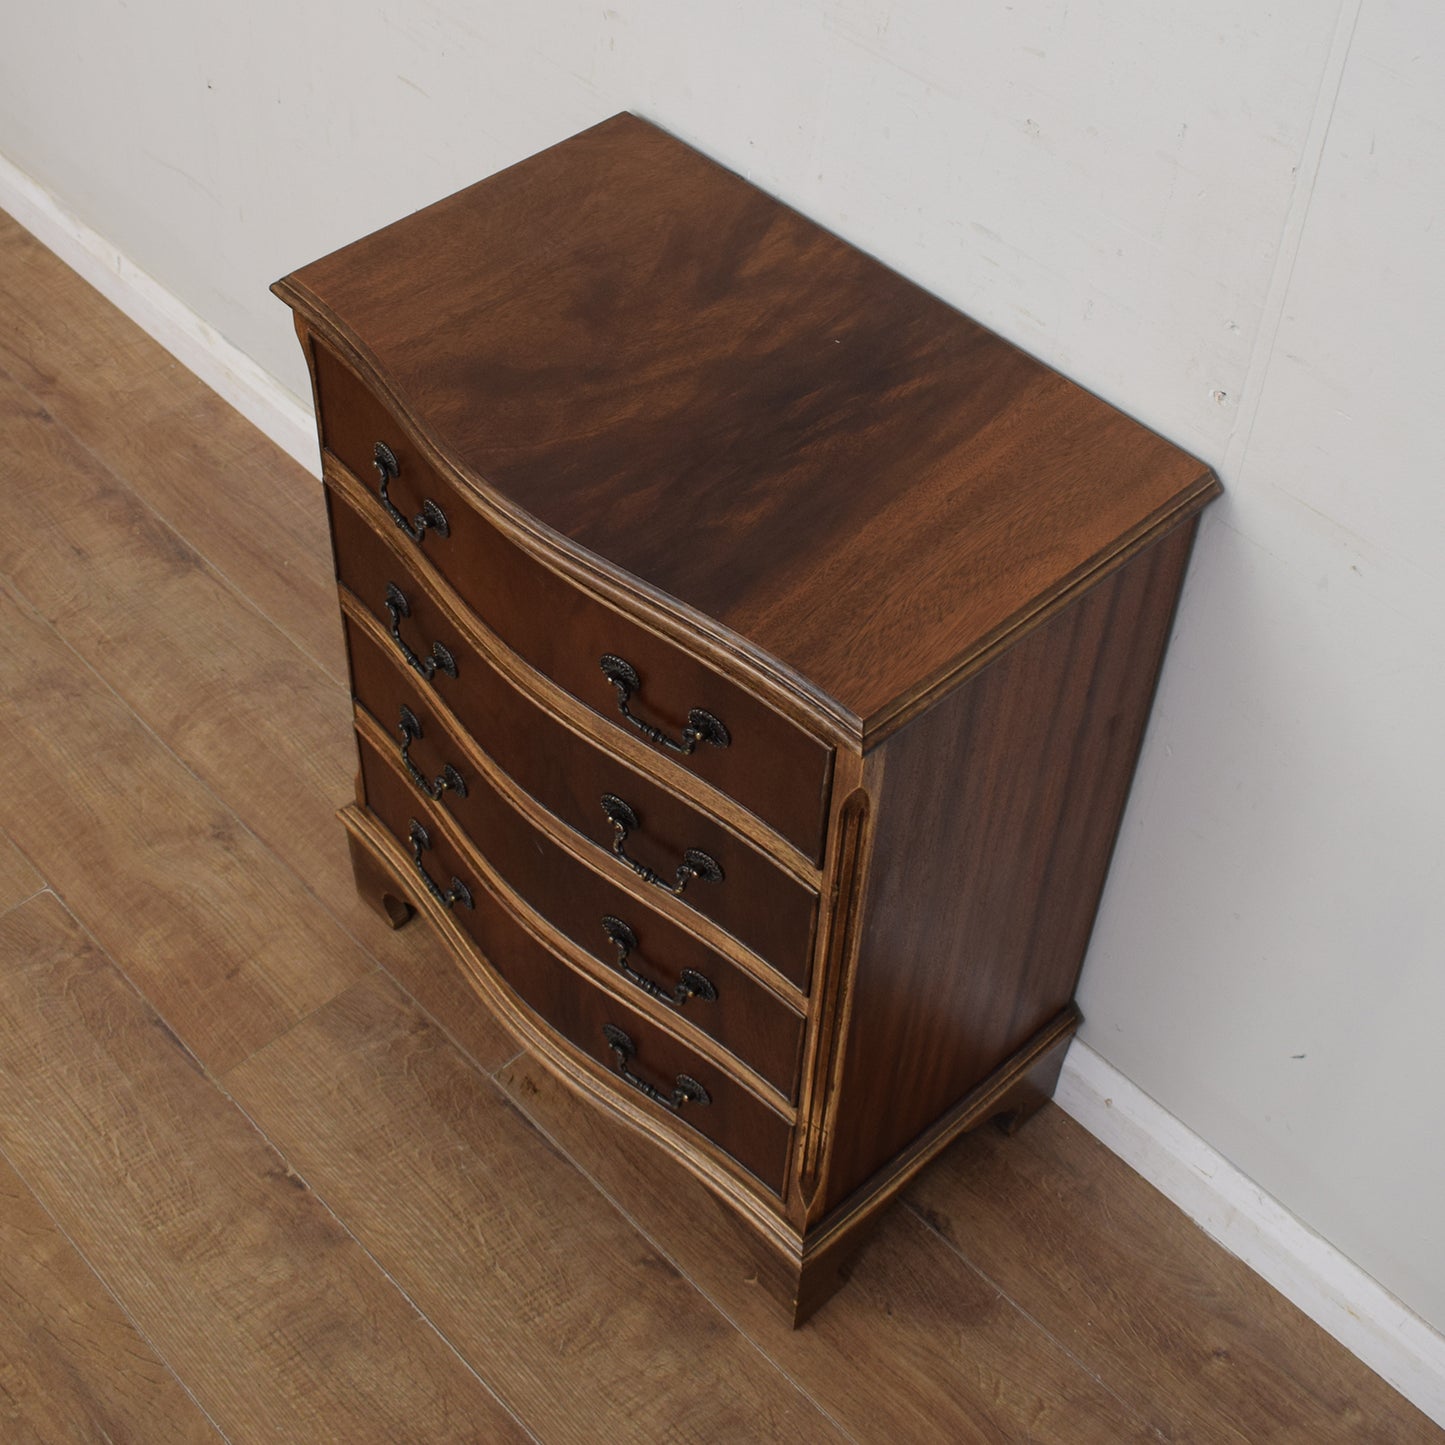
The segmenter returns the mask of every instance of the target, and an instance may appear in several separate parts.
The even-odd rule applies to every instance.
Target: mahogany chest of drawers
[[[677,1157],[750,1223],[798,1319],[819,1304],[870,1217],[952,1137],[991,1118],[1017,1124],[1050,1094],[1077,1017],[1072,1001],[1200,510],[1219,489],[1204,465],[657,128],[624,114],[304,268],[274,288],[293,309],[312,373],[355,706],[360,793],[344,811],[360,889],[395,924],[416,909],[444,934],[477,997],[576,1090],[579,1108],[607,1108]]]

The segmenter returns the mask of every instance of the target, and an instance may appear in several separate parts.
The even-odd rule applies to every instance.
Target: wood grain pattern
[[[837,1204],[1062,1010],[1073,996],[1139,748],[1193,532],[1192,521],[1121,569],[882,745],[882,783],[839,1101],[828,1199]]]
[[[463,761],[466,797],[446,792],[439,801],[512,890],[547,917],[548,922],[609,970],[621,989],[641,1003],[653,996],[619,967],[620,950],[602,924],[609,917],[630,927],[635,945],[628,948],[625,966],[662,991],[679,1020],[717,1040],[789,1098],[794,1098],[803,1025],[801,1015],[734,962],[648,907],[636,891],[625,891],[535,828],[495,789],[480,768],[466,766],[466,758],[423,707],[412,714],[422,722],[423,737],[408,754],[430,778],[440,771],[428,761],[442,756]],[[425,796],[396,771],[397,744],[388,738],[383,756],[379,729],[365,718],[358,721],[363,793],[375,810],[395,825],[405,825],[407,799]],[[705,982],[712,996],[684,992],[679,1002],[677,988],[687,970]]]
[[[616,1400],[642,1381],[641,1421],[667,1439],[672,1416],[709,1440],[760,1392],[774,1402],[777,1438],[814,1439],[813,1419],[781,1408],[776,1364],[856,1439],[1096,1442],[1138,1439],[1141,1422],[1190,1440],[1441,1440],[1418,1414],[1168,1209],[1134,1207],[1132,1175],[1097,1142],[1073,1129],[1062,1147],[1048,1110],[1012,1142],[977,1134],[953,1147],[966,1179],[933,1201],[961,1247],[978,1240],[972,1265],[905,1209],[893,1211],[846,1292],[792,1336],[746,1261],[753,1238],[725,1207],[627,1131],[607,1125],[526,1060],[506,1080],[615,1198],[636,1168],[658,1183],[633,1209],[663,1250],[627,1231],[583,1177],[533,1142],[546,1192],[529,1212],[508,1211],[509,1181],[487,1179],[487,1140],[519,1133],[477,1105],[473,1084],[451,1086],[457,1055],[423,1027],[403,1037],[339,1027],[330,1009],[318,1016],[335,1076],[299,1055],[314,1044],[309,1024],[243,1069],[296,1138],[306,1132],[348,1190],[346,1223],[399,1254],[415,1296],[453,1301],[453,1339],[479,1374],[491,1378],[485,1338],[497,1336],[506,1365],[564,1396],[534,1428],[543,1439],[596,1436],[593,1402],[567,1384],[580,1338],[584,1379],[617,1379]],[[85,1251],[110,1294],[174,1317],[182,1349],[164,1353],[188,1385],[224,1370],[246,1416],[233,1439],[508,1438],[486,1413],[430,1414],[457,1397],[426,1374],[401,1395],[414,1420],[372,1409],[369,1340],[384,1371],[399,1354],[386,1332],[407,1306],[365,1292],[378,1324],[354,1324],[330,1283],[357,1257],[293,1176],[237,1187],[265,1146],[229,1112],[195,1108],[203,1081],[154,1021],[144,1024],[80,975],[67,990],[4,995],[0,1016],[44,1042],[35,1069],[11,1036],[0,1039],[0,1139],[13,1154],[11,1066],[26,1091],[65,1080],[24,1136],[50,1144],[35,1178],[61,1178],[58,1203],[102,1229],[126,1211],[113,1254]],[[153,734],[95,680],[33,613],[5,602],[0,613],[0,729],[7,753],[0,816],[77,911],[152,969],[130,971],[163,1018],[199,989],[216,1015],[253,1014],[254,954],[293,1003],[342,985],[319,902],[215,804]],[[195,380],[144,361],[148,341],[82,283],[27,241],[50,274],[34,285],[29,260],[0,242],[0,285],[13,325],[0,330],[0,356],[13,372],[23,351],[53,414],[75,422],[105,468],[146,454],[173,479],[173,519],[226,517],[275,477],[284,495],[292,464],[261,442],[250,467],[169,474],[169,457],[204,457],[205,439],[186,434],[208,412],[173,403]],[[387,958],[412,991],[481,1057],[496,1041],[447,952],[436,943]],[[22,1245],[0,1250],[0,1278],[40,1260],[25,1308],[90,1327],[62,1266]],[[103,572],[86,588],[85,559],[44,554],[77,611],[129,613],[125,574]],[[756,1352],[725,1344],[730,1378],[699,1373],[683,1345],[719,1330],[680,1270],[727,1313]],[[88,1401],[100,1423],[126,1419],[149,1376],[131,1353],[127,1370],[100,1371]],[[172,639],[176,687],[205,662],[216,592],[188,594],[196,625]],[[627,1280],[636,1304],[614,1369],[595,1342],[619,1306],[596,1282],[598,1257]],[[335,626],[320,518],[297,524],[321,586],[295,627]],[[20,1403],[57,1412],[85,1386],[55,1379],[65,1353],[44,1335],[46,1380]],[[351,1369],[363,1376],[356,1412],[318,1418]],[[113,1439],[186,1438],[155,1402],[153,1428],[109,1429]],[[182,532],[239,586],[251,585],[220,553],[230,521],[211,545]],[[41,949],[3,933],[3,965],[35,963]],[[124,526],[88,535],[97,562],[124,544]],[[217,714],[214,729],[239,756],[249,740]],[[1021,1301],[1023,1312],[986,1285],[978,1268]],[[473,1207],[501,1197],[502,1225]],[[181,710],[155,715],[161,727],[185,728]],[[133,800],[146,828],[120,822]],[[767,1438],[743,1419],[733,1438]],[[325,745],[302,728],[290,746]],[[273,556],[303,565],[278,537]],[[1021,1218],[1022,1240],[1002,1237]]]
[[[237,1061],[376,965],[320,911],[302,882],[236,820],[44,623],[0,585],[0,732],[9,771],[0,795],[0,827],[14,837],[132,980],[165,1003],[166,1019],[208,1067],[222,1069]]]
[[[904,1210],[889,1215],[851,1274],[848,1287],[795,1332],[758,1279],[768,1262],[756,1258],[756,1242],[705,1189],[626,1130],[576,1110],[564,1088],[524,1055],[498,1074],[520,1108],[624,1210],[645,1236],[846,1430],[859,1440],[1033,1441],[1075,1445],[1153,1439],[1145,1424]],[[631,1187],[630,1179],[640,1170],[654,1185],[644,1194]]]
[[[233,1438],[350,1440],[481,1438],[510,1441],[528,1438],[478,1378],[401,1295],[277,1152],[261,1137],[52,898],[41,897],[0,920],[0,1125],[7,1151],[45,1206],[124,1300],[134,1321],[183,1378],[220,1431]]]
[[[649,1111],[669,1131],[710,1139],[776,1193],[782,1192],[792,1129],[777,1099],[746,1078],[724,1053],[725,1065],[708,1056],[659,1008],[621,998],[611,979],[601,986],[564,956],[560,939],[541,917],[522,919],[524,905],[493,887],[441,814],[402,791],[392,772],[392,791],[373,795],[372,806],[401,862],[397,872],[402,896],[413,906],[426,896],[408,837],[410,822],[420,821],[429,842],[420,861],[436,888],[453,893],[459,880],[468,891],[474,905],[450,904],[450,915],[479,948],[483,962],[469,961],[469,967],[487,969],[550,1029],[603,1068],[608,1087]],[[645,1095],[648,1087],[668,1097],[683,1076],[701,1083],[709,1101],[670,1108]],[[623,1029],[635,1048],[627,1081],[604,1032],[608,1025]]]
[[[322,400],[321,418],[327,449],[344,463],[366,510],[413,559],[436,568],[500,640],[618,731],[638,736],[618,711],[617,694],[598,666],[603,654],[620,654],[636,669],[643,684],[630,703],[636,714],[680,740],[691,708],[705,708],[723,719],[731,739],[726,749],[702,743],[688,757],[653,746],[653,761],[698,775],[733,796],[815,860],[818,855],[827,803],[830,750],[819,740],[722,671],[705,664],[689,644],[673,642],[587,593],[525,552],[473,506],[465,491],[442,479],[408,443],[406,433],[362,384],[321,349],[316,366]],[[427,499],[436,502],[449,520],[447,537],[428,531],[420,544],[405,540],[370,491],[380,489],[371,457],[376,440],[388,443],[400,466],[387,492],[409,519],[418,515]],[[343,564],[360,560],[340,548]]]
[[[324,511],[319,483],[132,322],[110,305],[10,218],[0,213],[0,310],[7,320],[0,332],[0,365],[168,522],[338,682],[346,676],[336,623]],[[197,486],[198,478],[214,478],[217,485]]]
[[[724,874],[720,882],[698,879],[689,885],[682,902],[709,918],[799,985],[807,980],[818,890],[781,868],[772,853],[671,791],[663,780],[631,766],[570,729],[497,674],[462,630],[453,624],[421,578],[388,553],[378,554],[375,532],[329,490],[342,582],[386,630],[392,621],[386,607],[389,584],[401,587],[410,615],[398,621],[398,633],[414,654],[426,659],[439,641],[455,658],[457,677],[438,670],[429,684],[485,750],[529,794],[582,837],[609,855],[615,831],[600,803],[605,794],[621,797],[634,809],[640,823],[627,840],[628,855],[670,880],[689,849],[701,849],[717,860]],[[356,679],[357,691],[374,678]]]
[[[8,376],[0,371],[0,418],[12,463],[32,482],[27,507],[33,526],[0,533],[0,571],[216,796],[316,894],[341,925],[321,956],[348,952],[341,928],[377,958],[407,975],[430,970],[434,943],[419,932],[399,936],[377,927],[354,893],[344,837],[334,821],[334,810],[351,792],[354,768],[349,698],[132,491]],[[209,1063],[205,1040],[172,1020]],[[130,956],[113,931],[101,934],[118,957]],[[486,1056],[494,1063],[504,1056],[499,1032]],[[357,952],[347,978],[372,964]]]
[[[698,1295],[690,1283],[634,1233],[454,1049],[381,980],[371,978],[229,1075],[227,1084],[257,1122],[328,1199],[386,1271],[468,1357],[483,1362],[500,1395],[546,1440],[586,1436],[616,1441],[840,1439],[825,1417]]]
[[[44,887],[44,880],[32,864],[11,840],[0,831],[0,913],[32,896]]]
[[[642,120],[624,114],[311,265],[278,288],[317,331],[360,346],[443,450],[531,518],[667,597],[726,626],[760,654],[777,660],[862,730],[879,726],[933,681],[1101,564],[1141,526],[1199,506],[1215,488],[1206,467],[918,288]],[[435,326],[440,295],[451,324]]]
[[[1438,1445],[1445,1435],[1242,1263],[1222,1250],[1178,1210],[1055,1107],[1048,1106],[1017,1143],[985,1131],[962,1140],[912,1185],[908,1198],[926,1220],[996,1286],[1006,1291],[1045,1330],[1150,1423],[1158,1438],[1171,1441],[1296,1442],[1300,1445],[1372,1441]]]
[[[0,1431],[7,1441],[163,1440],[181,1445],[222,1439],[175,1377],[155,1355],[118,1304],[4,1159],[0,1159]]]

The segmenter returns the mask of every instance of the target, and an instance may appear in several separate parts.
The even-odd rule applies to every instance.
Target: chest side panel
[[[877,822],[845,1048],[828,1189],[830,1205],[844,1198],[1055,1017],[1074,992],[1134,769],[1195,527],[1193,520],[1172,532],[883,744]]]

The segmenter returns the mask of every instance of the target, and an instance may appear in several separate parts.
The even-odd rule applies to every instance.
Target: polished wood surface
[[[790,1098],[795,1096],[803,1027],[802,1012],[721,951],[713,948],[553,840],[501,792],[488,773],[430,711],[413,701],[406,704],[423,729],[422,739],[407,754],[426,779],[435,779],[449,765],[464,779],[465,797],[447,789],[436,801],[476,843],[506,884],[561,932],[625,982],[625,991],[646,994],[644,986],[620,971],[619,948],[603,920],[615,919],[632,931],[625,966],[665,993],[682,1020],[710,1034]],[[389,739],[378,722],[360,721],[361,797],[390,796],[400,805],[416,794],[414,780],[397,777],[401,735],[394,707]],[[687,993],[687,974],[700,978]],[[363,645],[354,640],[351,653],[357,657]]]
[[[259,691],[312,647],[342,658],[320,487],[11,222],[0,216],[0,369],[35,381],[28,410],[84,444],[109,481],[100,503],[66,518],[107,515],[117,530],[70,548],[58,521],[39,521],[1,566],[36,632],[24,655],[65,665],[4,680],[2,827],[55,897],[126,951],[102,969],[192,1044],[217,1037],[268,931],[292,942],[288,994],[232,1073],[141,1069],[123,1097],[151,1123],[167,1169],[137,1175],[113,1167],[114,1135],[70,1130],[64,1154],[30,1146],[13,1132],[17,1081],[0,1061],[0,1142],[31,1201],[0,1278],[10,1280],[83,1214],[85,1263],[136,1334],[117,1333],[78,1277],[51,1254],[0,1306],[6,1348],[4,1436],[82,1439],[186,1439],[146,1350],[206,1412],[218,1397],[308,1419],[292,1433],[242,1426],[231,1438],[466,1441],[507,1436],[470,1392],[480,1377],[536,1438],[826,1440],[1119,1440],[1440,1442],[1442,1433],[1051,1106],[995,1151],[990,1132],[959,1140],[882,1222],[845,1290],[794,1333],[747,1263],[753,1236],[714,1195],[634,1132],[586,1109],[488,1021],[429,929],[388,930],[361,910],[347,916],[361,968],[336,970],[325,941],[355,896],[332,809],[350,794],[349,775],[312,798],[266,791],[262,772],[196,775],[222,754],[239,770],[253,750],[250,722],[209,715],[202,734],[131,684],[136,652],[105,647],[97,620],[129,617],[139,598],[124,574],[100,570],[141,516],[165,521],[134,536],[130,560],[174,558],[182,543],[218,584],[176,599],[195,624],[165,637],[169,676],[189,706]],[[429,1403],[384,1373],[361,1420],[309,1360],[351,1371],[378,1335],[379,1296],[330,1290],[337,1255],[365,1252],[376,1283],[455,1350],[455,1370],[428,1376]],[[118,1084],[116,1014],[89,984],[71,997],[6,986],[7,1017],[44,1030],[46,1097],[63,1117],[89,1074]],[[158,1273],[119,1265],[175,1236],[182,1216],[194,1251],[226,1252],[237,1231],[252,1245],[233,1292],[202,1291],[169,1273],[165,1307],[198,1324],[196,1342],[148,1331]],[[346,753],[352,706],[336,681],[267,743],[267,760],[290,773]],[[229,1191],[240,1136],[232,1126],[184,1130],[160,1109],[176,1087],[184,1110],[212,1124],[233,1109],[279,1170],[275,1189]],[[51,446],[8,474],[27,517],[67,487],[75,456]],[[275,852],[313,806],[320,819],[312,865]],[[255,637],[218,685],[207,670],[216,634]],[[214,810],[200,831],[152,831],[208,789]],[[235,1324],[261,1297],[286,1351]],[[142,772],[110,766],[141,734],[154,759]],[[79,707],[84,728],[67,749],[41,741]],[[654,1190],[616,1209],[633,1168],[647,1168]],[[214,997],[213,1019],[184,1015],[197,978]],[[302,574],[319,580],[310,611],[283,600]],[[255,513],[286,517],[268,549],[256,547]],[[30,946],[0,950],[0,976],[29,968]],[[148,490],[173,457],[191,459],[169,490]],[[117,827],[134,799],[145,799],[145,829]],[[275,840],[235,853],[235,838],[260,830]],[[103,1122],[119,1107],[84,1085]],[[225,922],[182,941],[187,920]],[[312,1227],[327,1219],[360,1249]],[[378,959],[407,991],[388,993]],[[38,1316],[61,1333],[30,1334]],[[161,966],[143,968],[154,938]],[[136,620],[159,627],[165,607]]]
[[[882,774],[866,916],[861,932],[837,1113],[830,1199],[840,1201],[1060,1012],[1073,996],[1139,748],[1194,530],[1192,521],[1112,575],[883,745],[872,761]]]
[[[409,616],[398,621],[398,632],[412,652],[428,661],[437,642],[455,657],[457,677],[438,669],[428,681],[416,673],[419,684],[436,692],[491,757],[548,810],[610,857],[616,832],[601,802],[608,795],[624,799],[639,821],[625,841],[627,855],[671,882],[688,849],[700,849],[716,860],[724,875],[717,881],[699,877],[687,884],[681,901],[716,923],[789,978],[801,984],[808,976],[818,889],[784,871],[765,849],[684,800],[663,780],[636,769],[565,725],[499,676],[468,637],[441,608],[421,577],[384,549],[376,531],[333,493],[329,492],[343,585],[391,634],[387,587],[397,585],[407,600]]]
[[[624,114],[300,270],[278,289],[318,333],[355,348],[387,383],[405,414],[482,489],[651,590],[728,629],[755,655],[779,663],[843,723],[867,735],[888,728],[997,640],[1110,564],[1131,541],[1195,508],[1217,488],[1206,467],[924,292],[641,119]]]
[[[800,1322],[827,1298],[889,1199],[953,1136],[1006,1113],[1015,1129],[1049,1089],[1078,1014],[1071,1001],[1129,785],[1198,511],[1218,489],[1207,469],[679,143],[626,115],[280,281],[312,373],[354,695],[363,712],[420,727],[395,685],[405,665],[456,721],[450,744],[482,762],[491,788],[443,805],[459,831],[435,842],[451,886],[422,872],[421,913],[459,947],[458,964],[519,1037],[594,1102],[617,1103],[526,1011],[597,1057],[592,982],[617,999],[618,975],[598,975],[594,940],[579,967],[527,965],[488,910],[446,913],[475,881],[523,904],[545,955],[577,942],[576,863],[677,920],[679,902],[724,932],[702,935],[748,974],[772,966],[800,990],[802,1070],[783,1081],[790,1129],[751,1153],[734,1109],[690,1112],[731,1159],[721,1162],[638,1110],[618,1110],[736,1205],[792,1275],[787,1307]],[[360,811],[346,811],[358,888],[390,922],[409,912],[386,872],[417,885],[415,799],[436,791],[427,777],[382,761],[391,749],[361,715]],[[721,698],[737,726],[765,725],[714,794],[660,733],[626,729],[593,699],[614,687],[622,718],[650,684],[655,696]],[[668,1014],[667,995],[647,988],[624,1001],[751,1092],[738,1045]],[[481,230],[526,235],[562,195],[580,207],[547,266],[469,245]],[[661,250],[633,207],[642,176],[667,200]],[[423,286],[393,250],[400,233],[438,249]],[[849,670],[807,644],[826,587],[828,638],[845,640]],[[696,442],[727,435],[724,473],[701,471]],[[639,639],[640,674],[611,654],[620,623]],[[742,1161],[776,1196],[772,1206],[739,1186],[730,1161]],[[729,728],[703,712],[692,736],[724,740]],[[584,171],[600,166],[616,188],[579,191]],[[488,463],[471,449],[487,429]],[[559,387],[576,407],[564,426]],[[775,1087],[781,1058],[763,1056]]]
[[[434,501],[447,519],[448,535],[425,529],[419,542],[406,539],[383,509],[379,496],[366,499],[365,508],[408,553],[436,567],[502,642],[614,726],[640,737],[619,711],[617,694],[599,667],[603,655],[619,655],[635,669],[642,683],[628,705],[643,720],[681,742],[691,708],[702,708],[722,719],[730,740],[725,748],[702,742],[687,757],[662,747],[656,755],[715,784],[754,812],[814,860],[822,847],[832,749],[685,646],[675,643],[578,587],[509,540],[411,445],[406,431],[350,371],[319,346],[314,354],[325,446],[345,467],[358,495],[380,487],[372,450],[378,440],[390,448],[400,467],[387,495],[410,520]]]

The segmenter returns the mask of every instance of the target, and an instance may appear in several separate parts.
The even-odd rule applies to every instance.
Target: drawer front
[[[401,818],[380,817],[404,852],[414,856],[414,884],[440,894],[461,926],[476,941],[491,966],[519,998],[551,1028],[612,1072],[619,1093],[648,1101],[647,1107],[676,1126],[689,1126],[710,1139],[777,1194],[783,1189],[791,1131],[788,1121],[723,1071],[566,963],[524,927],[481,883],[447,835],[448,824],[435,809],[408,804]],[[413,820],[425,831],[420,838],[412,833]],[[460,882],[471,907],[458,895]],[[694,1097],[693,1084],[701,1085],[702,1094]]]
[[[396,475],[387,477],[387,497],[416,539],[408,543],[442,572],[488,627],[519,655],[612,724],[647,738],[659,753],[722,790],[814,860],[819,859],[825,830],[832,748],[678,646],[582,591],[508,540],[421,459],[402,427],[351,372],[318,346],[315,365],[324,445],[376,496],[377,516],[387,518],[374,448],[380,442],[396,461]],[[699,740],[685,756],[633,726],[620,709],[620,693],[599,665],[604,656],[617,658],[635,673],[636,686],[615,666],[612,673],[631,691],[625,707],[641,722],[685,746],[690,713],[698,709],[723,722],[727,746]],[[442,535],[435,516],[445,516],[446,536]]]
[[[583,864],[515,810],[459,752],[448,732],[417,696],[390,709],[397,746],[383,758],[366,736],[358,734],[364,801],[398,836],[405,831],[411,810],[430,805],[412,777],[400,771],[403,730],[396,725],[401,706],[407,707],[420,732],[407,727],[407,760],[426,784],[449,781],[434,805],[445,810],[515,892],[560,931],[601,962],[618,970],[618,990],[654,999],[718,1041],[786,1095],[795,1098],[803,1020],[737,965]]]
[[[514,685],[468,642],[373,529],[334,493],[329,493],[342,583],[388,632],[390,652],[424,688],[433,688],[480,746],[523,790],[561,821],[609,853],[620,846],[625,857],[662,880],[647,886],[681,885],[681,901],[703,913],[802,988],[807,985],[817,892],[780,867],[773,857],[572,730]],[[383,698],[395,687],[374,648],[356,646],[352,654],[354,694],[375,715],[389,723],[395,714],[387,701],[372,703],[379,687]],[[715,861],[721,878],[678,872],[693,851]],[[630,809],[637,826],[622,828],[610,816],[603,799],[618,799]],[[437,665],[437,643],[450,663]]]

